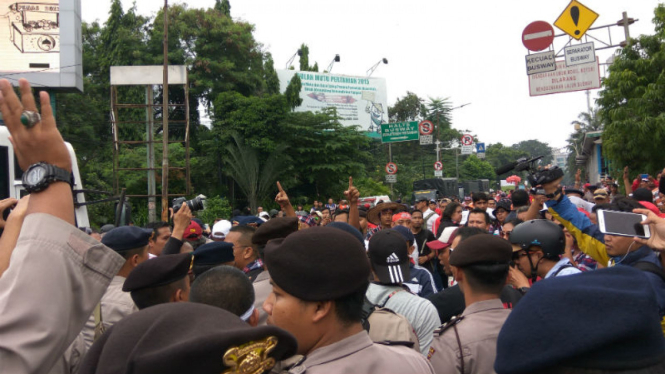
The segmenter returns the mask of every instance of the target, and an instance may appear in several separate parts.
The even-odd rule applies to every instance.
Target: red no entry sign
[[[434,126],[432,122],[428,120],[425,120],[419,123],[419,129],[420,135],[430,135],[432,134],[434,130]]]
[[[551,25],[544,21],[536,21],[529,24],[523,31],[522,38],[523,45],[528,49],[532,51],[540,51],[545,49],[552,44],[554,37],[554,31]]]
[[[395,163],[391,162],[390,162],[386,164],[385,169],[387,174],[393,175],[397,173],[397,166]]]
[[[443,165],[441,161],[436,161],[434,164],[434,169],[437,171],[441,171],[443,169]]]

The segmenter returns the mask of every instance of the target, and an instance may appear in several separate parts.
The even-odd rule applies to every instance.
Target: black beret
[[[123,252],[143,247],[147,245],[153,232],[152,230],[142,228],[134,226],[122,226],[113,229],[105,234],[102,239],[103,244],[117,252]]]
[[[151,373],[158,373],[162,374],[242,372],[238,366],[242,366],[248,372],[268,372],[276,362],[296,354],[297,342],[293,336],[280,328],[268,325],[252,327],[237,316],[223,309],[198,303],[168,303],[154,306],[141,310],[126,317],[107,330],[93,345],[84,359],[80,370],[80,374]]]
[[[302,300],[311,301],[331,300],[348,295],[356,291],[362,286],[367,284],[370,271],[365,249],[354,236],[339,229],[323,227],[314,227],[296,232],[283,239],[276,239],[269,242],[265,250],[265,262],[269,270],[272,281],[286,292]]]
[[[182,253],[184,254],[165,255],[148,260],[143,262],[134,268],[127,277],[123,285],[122,290],[128,292],[166,285],[182,279],[187,275],[192,266],[192,253]]]
[[[365,245],[364,238],[360,231],[346,222],[332,222],[328,224],[325,226],[332,228],[338,229],[346,232],[349,233],[355,237],[363,246]]]
[[[513,250],[511,244],[506,240],[494,235],[485,234],[475,235],[463,241],[451,252],[449,262],[451,266],[462,267],[477,264],[508,264],[512,259]]]
[[[253,224],[257,227],[261,226],[265,221],[258,217],[254,216],[239,216],[241,217],[237,217],[238,226],[247,226]]]
[[[665,360],[665,339],[661,330],[659,310],[652,284],[643,271],[628,266],[618,265],[613,267],[565,277],[556,277],[535,283],[531,289],[514,308],[500,331],[497,343],[497,355],[494,368],[497,373],[536,373],[555,366],[573,367],[603,371],[619,371],[649,367]]]
[[[200,246],[193,252],[194,258],[194,265],[212,265],[221,264],[234,261],[233,248],[233,243],[227,242],[211,242]]]
[[[298,230],[299,226],[297,217],[280,217],[271,219],[260,226],[255,232],[252,237],[252,244],[265,245],[268,241],[273,239],[284,238],[290,234]]]

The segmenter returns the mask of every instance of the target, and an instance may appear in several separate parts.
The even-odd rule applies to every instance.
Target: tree
[[[285,156],[283,152],[287,147],[286,145],[279,145],[269,156],[265,162],[260,162],[256,151],[245,143],[244,139],[239,134],[233,134],[232,136],[234,143],[226,146],[227,156],[223,161],[229,166],[227,172],[236,182],[246,196],[251,210],[255,212],[260,200],[266,198],[280,175],[289,168],[289,158]]]
[[[228,17],[232,16],[231,15],[230,13],[231,7],[229,0],[216,0],[215,3],[214,9],[227,16]]]
[[[298,74],[296,72],[291,79],[288,84],[284,94],[289,107],[292,111],[296,108],[302,104],[303,99],[300,98],[300,94],[302,87],[301,80]]]
[[[605,124],[602,140],[603,152],[619,169],[626,164],[632,170],[647,170],[653,172],[662,168],[665,163],[665,154],[661,149],[665,136],[665,76],[662,71],[665,63],[665,5],[661,4],[655,9],[654,25],[656,33],[652,35],[643,35],[636,39],[630,39],[627,46],[620,50],[609,69],[609,76],[603,80],[603,86],[598,101],[599,113]]]
[[[427,113],[427,108],[423,102],[424,100],[420,98],[414,93],[407,91],[407,94],[402,98],[398,98],[394,106],[388,108],[390,122],[411,121],[417,121],[422,119]]]
[[[264,77],[266,84],[266,91],[268,95],[276,94],[280,93],[280,83],[276,71],[274,67],[274,62],[271,53],[266,53],[264,65]]]
[[[312,66],[309,65],[309,47],[305,44],[303,43],[300,48],[299,64],[300,70],[301,71],[310,71],[317,72],[319,71],[318,64],[319,63],[316,63]]]
[[[438,127],[439,131],[446,130],[451,128],[452,121],[451,116],[451,110],[452,106],[448,98],[435,98],[429,97],[429,101],[426,105],[427,111],[426,119],[431,121]]]
[[[546,165],[552,163],[553,159],[552,148],[545,143],[541,142],[537,140],[525,140],[513,145],[512,148],[519,151],[523,151],[527,153],[529,157],[536,157],[543,156],[540,164]]]
[[[516,149],[512,147],[507,147],[500,143],[490,144],[486,149],[486,160],[495,170],[513,162],[520,158],[530,156],[526,151]],[[501,180],[516,173],[512,170],[498,176]]]
[[[490,163],[487,162],[478,158],[474,155],[471,155],[461,164],[460,169],[460,178],[464,180],[482,179],[486,179],[493,180],[497,177]]]

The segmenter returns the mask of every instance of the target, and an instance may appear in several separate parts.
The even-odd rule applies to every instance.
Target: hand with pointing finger
[[[360,194],[357,188],[353,186],[353,181],[352,177],[349,177],[349,186],[347,190],[343,192],[345,196],[348,201],[349,205],[357,205],[358,200],[360,196]]]
[[[288,205],[291,205],[288,196],[282,187],[279,181],[276,183],[278,188],[278,192],[275,198],[275,201],[283,208]]]

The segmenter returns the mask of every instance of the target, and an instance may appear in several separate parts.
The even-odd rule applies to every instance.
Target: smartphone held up
[[[646,215],[627,212],[604,210],[598,210],[597,213],[598,223],[600,231],[605,234],[632,237],[637,237],[646,239],[651,236],[649,225],[645,225],[641,223],[647,219]]]

